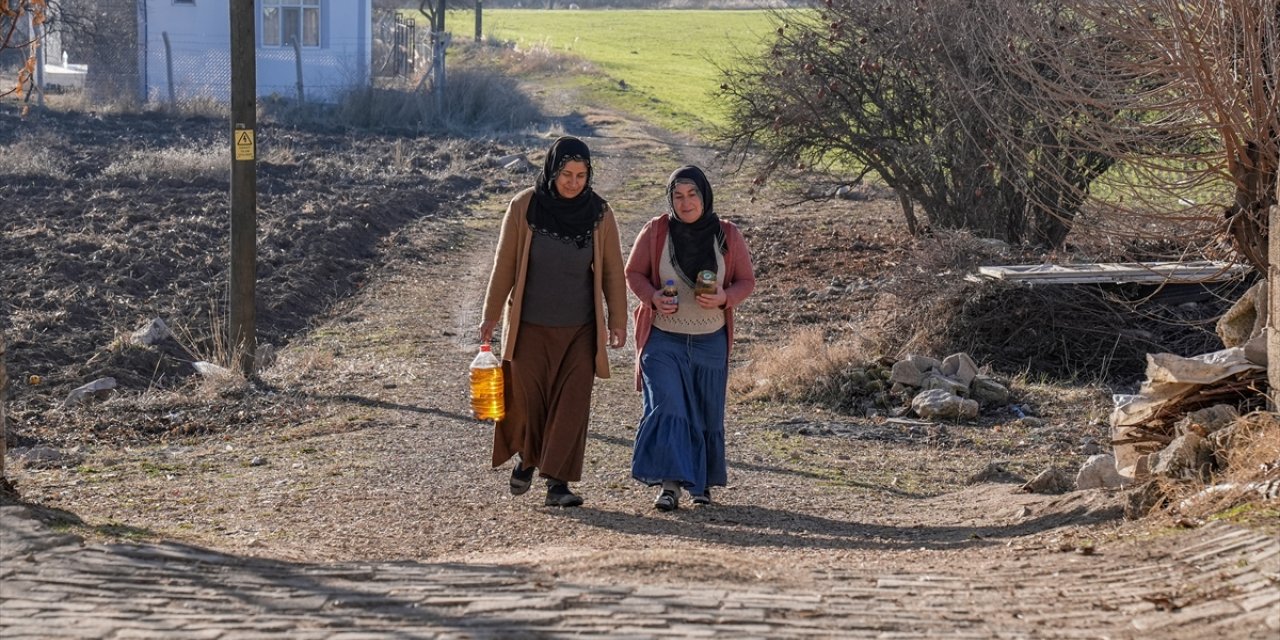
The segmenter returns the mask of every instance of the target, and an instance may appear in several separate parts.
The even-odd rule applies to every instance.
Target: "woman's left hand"
[[[625,345],[626,341],[626,333],[625,329],[614,328],[609,330],[609,347],[617,349]]]
[[[718,282],[716,289],[714,294],[701,294],[696,296],[695,300],[700,307],[707,309],[724,308],[727,302],[727,296]]]

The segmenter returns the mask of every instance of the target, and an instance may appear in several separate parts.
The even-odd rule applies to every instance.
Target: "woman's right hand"
[[[480,344],[490,344],[492,341],[494,330],[498,322],[494,321],[484,321],[480,326]]]
[[[656,290],[652,298],[652,303],[657,312],[664,315],[670,315],[675,313],[678,308],[678,304],[673,302],[673,298],[663,295],[662,289]]]

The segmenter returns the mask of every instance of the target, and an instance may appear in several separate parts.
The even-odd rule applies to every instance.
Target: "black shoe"
[[[533,467],[523,468],[520,462],[517,462],[511,473],[510,482],[510,493],[517,496],[526,493],[530,488],[532,479],[536,469]]]
[[[663,489],[655,500],[654,507],[661,511],[670,511],[678,509],[679,498],[676,492],[672,490]]]
[[[692,496],[692,501],[694,505],[703,506],[710,505],[711,501],[710,490],[708,489],[701,494]]]
[[[583,499],[571,491],[566,483],[561,483],[557,484],[550,484],[548,487],[544,506],[573,507],[577,507],[583,504]]]

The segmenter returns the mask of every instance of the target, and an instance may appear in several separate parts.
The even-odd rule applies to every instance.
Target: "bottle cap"
[[[490,352],[491,348],[489,344],[485,344],[480,346],[480,351],[485,352]]]

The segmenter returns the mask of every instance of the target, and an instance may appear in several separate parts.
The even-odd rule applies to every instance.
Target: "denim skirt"
[[[635,439],[631,474],[637,480],[650,486],[676,480],[693,495],[703,494],[709,486],[724,486],[727,481],[725,457],[724,421],[727,377],[727,331],[723,328],[711,334],[689,335],[666,332],[653,327],[640,357],[643,393],[642,415]]]

